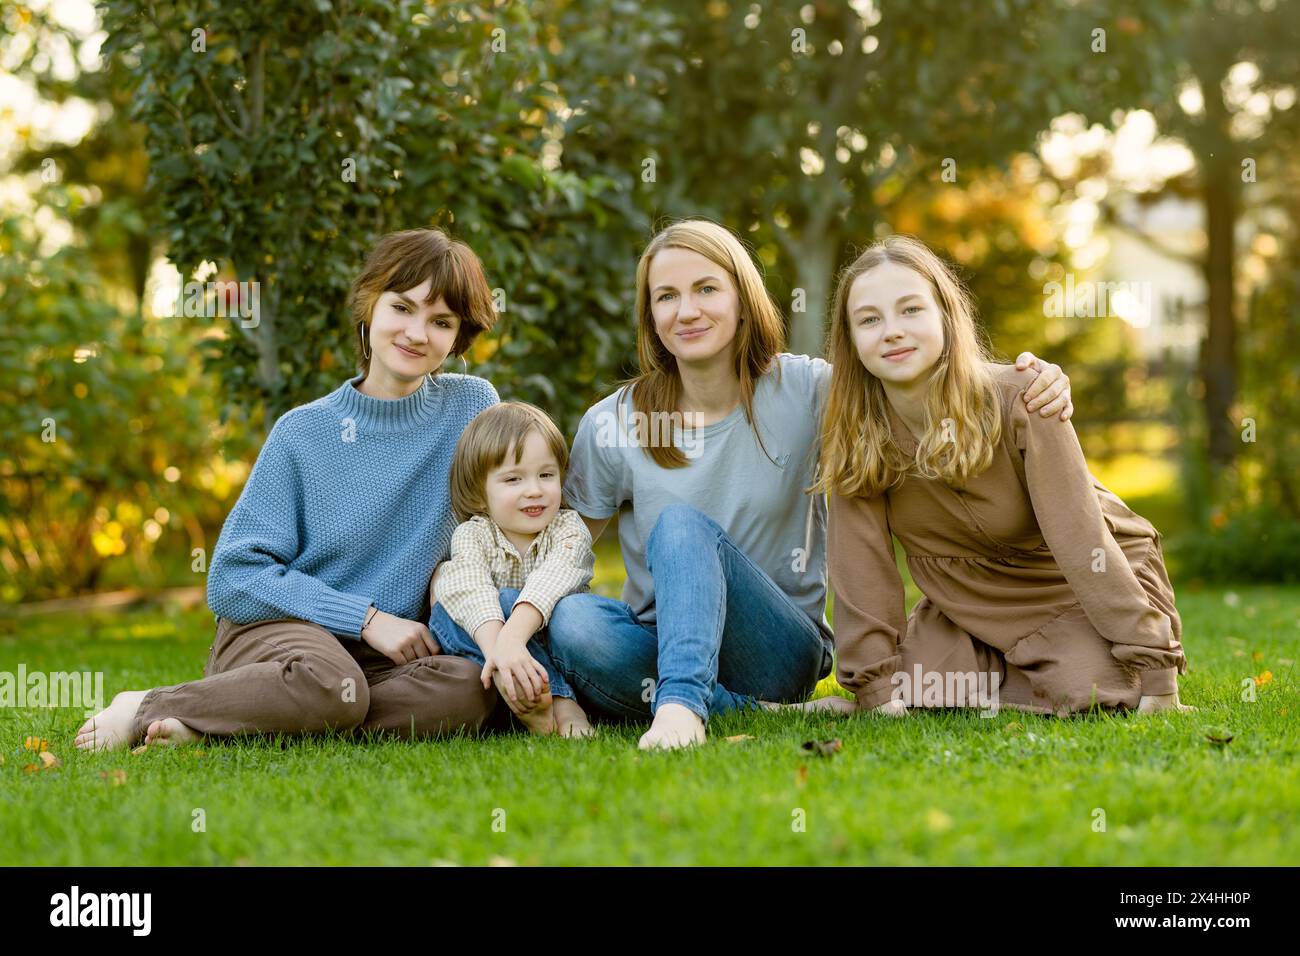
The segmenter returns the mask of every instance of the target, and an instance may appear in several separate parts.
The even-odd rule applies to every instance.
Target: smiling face
[[[489,517],[508,535],[530,539],[545,529],[558,510],[561,499],[561,468],[543,435],[533,428],[526,435],[520,460],[515,462],[516,448],[512,444],[500,465],[488,472],[485,484],[485,493]]]
[[[719,360],[731,361],[738,326],[739,298],[736,288],[725,269],[701,254],[687,249],[668,247],[654,255],[647,273],[650,307],[656,334],[665,347],[681,364],[706,365]]]
[[[850,334],[859,359],[868,372],[890,387],[909,388],[924,382],[942,355],[945,339],[943,314],[934,297],[930,283],[913,269],[887,260],[857,277],[850,287],[847,303],[847,314]]]
[[[399,386],[407,386],[439,368],[454,348],[462,319],[448,308],[445,298],[441,296],[431,304],[425,301],[432,288],[431,280],[427,279],[419,285],[403,291],[385,291],[376,300],[371,317],[368,336],[371,358],[368,376]]]

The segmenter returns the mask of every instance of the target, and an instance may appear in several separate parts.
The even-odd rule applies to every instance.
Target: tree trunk
[[[802,236],[790,243],[795,261],[797,287],[804,289],[804,312],[793,311],[789,302],[786,307],[790,314],[789,350],[797,354],[823,356],[826,319],[831,291],[832,272],[835,266],[836,242],[824,233]]]
[[[283,406],[284,385],[279,363],[278,337],[276,333],[276,322],[278,298],[272,282],[259,280],[259,320],[254,332],[258,355],[257,378],[265,396],[264,429],[268,436],[276,420],[286,410]]]
[[[1202,343],[1200,369],[1204,390],[1203,399],[1208,431],[1208,448],[1211,462],[1217,465],[1231,465],[1238,447],[1237,425],[1231,418],[1237,387],[1237,330],[1234,299],[1235,227],[1238,211],[1238,191],[1234,176],[1239,172],[1227,163],[1216,161],[1204,168],[1207,250],[1204,262],[1204,275],[1207,286],[1207,333]]]

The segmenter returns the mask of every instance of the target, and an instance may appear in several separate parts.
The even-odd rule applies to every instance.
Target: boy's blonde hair
[[[535,431],[544,438],[558,465],[562,482],[568,466],[568,449],[563,434],[545,412],[530,403],[514,401],[495,404],[480,412],[464,429],[455,449],[450,474],[452,506],[458,521],[463,522],[474,516],[488,514],[485,486],[488,474],[503,463],[513,447],[515,463],[521,459],[527,435]]]
[[[909,473],[957,485],[989,468],[1001,431],[1001,408],[989,364],[991,353],[977,325],[974,301],[952,268],[922,242],[909,236],[892,236],[871,245],[840,274],[832,303],[829,354],[834,369],[821,429],[821,478],[813,488],[846,496],[876,496],[899,484]],[[926,429],[912,458],[905,457],[893,440],[887,396],[881,381],[866,370],[858,354],[850,331],[848,309],[849,291],[857,278],[886,261],[909,268],[927,280],[942,316],[945,343],[930,376],[926,399]]]

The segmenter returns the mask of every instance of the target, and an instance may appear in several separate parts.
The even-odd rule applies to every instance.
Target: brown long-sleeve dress
[[[1179,620],[1156,529],[1091,476],[1072,424],[1028,411],[1021,395],[1036,373],[995,366],[1004,424],[992,466],[960,488],[912,475],[885,494],[872,498],[831,496],[828,535],[829,574],[833,591],[838,680],[865,707],[875,707],[909,688],[911,706],[953,706],[971,703],[960,679],[943,678],[944,698],[928,693],[922,701],[918,676],[937,692],[940,680],[929,675],[986,675],[1000,702],[1058,714],[1102,707],[1135,707],[1141,696],[1174,693],[1177,673],[1186,672]],[[902,544],[911,574],[924,596],[906,618],[903,586],[894,560],[891,531]],[[905,455],[914,453],[917,441],[891,408],[893,437]]]

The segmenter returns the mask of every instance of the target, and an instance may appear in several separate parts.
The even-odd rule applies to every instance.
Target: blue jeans
[[[709,715],[757,707],[757,699],[784,702],[807,699],[833,665],[833,646],[814,621],[777,586],[771,577],[741,551],[718,524],[691,506],[679,504],[664,507],[647,541],[647,561],[654,583],[657,624],[642,624],[626,602],[588,593],[569,594],[554,607],[549,627],[551,658],[593,710],[612,716],[642,718],[668,702],[683,704],[707,722]]]
[[[442,604],[438,603],[433,606],[428,627],[446,653],[474,660],[481,666],[485,663],[485,657],[481,649],[469,634],[452,620]],[[554,662],[546,646],[548,627],[542,627],[528,642],[527,649],[536,661],[542,665],[548,675],[552,697],[575,698],[574,691]],[[500,590],[499,598],[503,614],[508,621],[514,604],[520,593],[519,589],[506,588]]]

